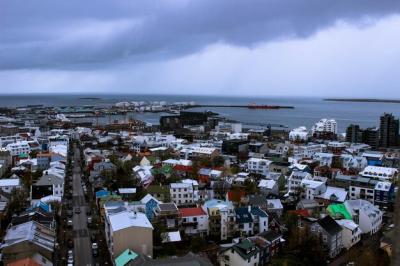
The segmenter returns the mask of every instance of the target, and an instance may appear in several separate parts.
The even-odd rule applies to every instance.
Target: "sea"
[[[341,102],[325,101],[321,98],[291,97],[241,97],[219,96],[177,95],[124,95],[120,94],[116,95],[108,94],[95,95],[71,94],[24,94],[22,95],[0,95],[0,107],[20,107],[30,105],[59,106],[81,106],[85,105],[94,106],[111,106],[117,102],[126,101],[165,101],[169,103],[177,102],[192,101],[198,104],[218,105],[245,105],[250,104],[281,105],[294,106],[294,109],[262,110],[258,110],[243,108],[217,107],[213,108],[209,107],[205,108],[193,108],[189,111],[203,111],[207,110],[215,112],[222,116],[242,123],[246,127],[261,127],[268,124],[281,125],[291,128],[304,126],[310,129],[312,125],[322,118],[332,118],[337,120],[339,133],[345,132],[347,126],[352,123],[359,124],[362,128],[379,126],[379,117],[384,113],[393,113],[396,117],[400,116],[400,103],[362,102]],[[133,113],[131,118],[138,119],[153,124],[158,124],[160,115],[166,115],[166,113]]]

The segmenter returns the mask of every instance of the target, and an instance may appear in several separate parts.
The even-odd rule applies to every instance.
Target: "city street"
[[[80,155],[80,151],[74,144],[74,161],[73,176],[72,180],[73,184],[73,192],[72,196],[73,208],[73,226],[74,248],[74,255],[75,265],[92,265],[92,254],[90,237],[87,225],[87,217],[86,213],[87,205],[82,187],[81,180]],[[80,213],[76,213],[77,207],[80,211]]]

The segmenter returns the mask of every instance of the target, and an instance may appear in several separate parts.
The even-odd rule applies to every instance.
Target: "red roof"
[[[177,171],[187,172],[191,172],[192,171],[192,167],[191,166],[179,165],[175,165],[174,168]]]
[[[297,210],[292,210],[288,211],[288,213],[301,216],[304,217],[309,217],[310,215],[309,211],[306,209],[301,209]]]
[[[207,215],[201,207],[195,207],[193,208],[183,208],[179,209],[179,211],[182,217],[196,216]]]
[[[243,197],[245,197],[246,194],[245,191],[241,190],[230,190],[229,192],[228,190],[227,196],[229,201],[238,202],[240,202]]]
[[[22,259],[15,261],[11,263],[9,263],[6,265],[13,266],[40,266],[40,264],[36,262],[36,261],[31,258],[26,258]]]

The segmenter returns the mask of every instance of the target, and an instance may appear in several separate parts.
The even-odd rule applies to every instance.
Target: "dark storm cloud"
[[[168,59],[194,53],[211,44],[221,41],[232,45],[251,47],[259,43],[284,38],[306,38],[321,29],[341,20],[359,24],[400,12],[400,0],[281,0],[243,1],[227,0],[223,1],[213,0],[129,1],[112,0],[108,1],[102,0],[85,1],[77,0],[59,1],[49,0],[33,1],[11,0],[1,0],[0,5],[0,70],[23,69],[50,69],[99,68],[119,61],[137,62]]]

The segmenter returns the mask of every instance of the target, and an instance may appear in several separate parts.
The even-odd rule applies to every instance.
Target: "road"
[[[87,205],[82,187],[81,180],[80,155],[79,149],[74,145],[74,163],[72,183],[73,192],[72,197],[74,214],[73,215],[73,225],[74,247],[74,265],[85,266],[92,265],[92,256],[91,243],[88,229],[87,224],[87,217],[86,213]],[[80,208],[80,213],[75,213],[76,208]]]

